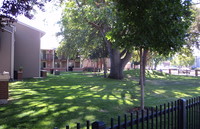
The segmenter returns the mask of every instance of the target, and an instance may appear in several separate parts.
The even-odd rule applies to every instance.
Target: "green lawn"
[[[138,71],[125,71],[126,76],[124,80],[120,80],[106,79],[101,76],[91,75],[85,75],[81,73],[64,73],[58,76],[50,75],[44,79],[28,79],[23,81],[13,82],[10,83],[10,100],[8,105],[0,105],[0,129],[52,129],[55,127],[64,128],[66,124],[70,124],[72,127],[77,122],[83,123],[87,120],[93,121],[96,120],[105,121],[107,124],[111,117],[115,118],[119,115],[126,113],[134,107],[138,107],[139,105],[140,88],[137,81],[138,79]],[[145,89],[145,103],[147,107],[149,107],[157,105],[176,100],[179,98],[190,98],[199,96],[200,88],[200,78],[198,77],[172,76],[163,74],[156,72],[147,72],[147,79]]]

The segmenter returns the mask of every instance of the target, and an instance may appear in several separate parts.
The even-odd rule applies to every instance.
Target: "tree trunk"
[[[147,60],[148,49],[145,49],[141,47],[140,50],[140,82],[139,83],[141,87],[141,109],[144,110],[144,91],[145,81],[146,79],[145,72]]]
[[[143,59],[144,61],[143,57],[144,59],[143,53],[144,55],[143,50],[143,49],[141,46],[140,51],[140,79],[141,93],[141,106],[140,106],[143,111],[144,109],[144,73],[146,72],[142,71],[145,69],[143,68],[144,66],[143,62],[144,63]]]
[[[103,66],[104,74],[104,78],[107,78],[107,65],[106,58],[103,58],[103,64],[104,68]]]
[[[110,50],[110,54],[111,68],[109,78],[116,79],[122,79],[124,78],[123,73],[124,68],[126,64],[127,64],[130,59],[132,55],[132,52],[128,52],[125,50],[127,52],[123,52],[119,53],[121,52],[117,49],[115,48],[113,48]]]
[[[146,79],[146,71],[145,73],[146,69],[147,59],[148,50],[146,49],[144,49],[143,52],[143,61],[142,59],[143,63],[143,81],[145,87]]]
[[[154,65],[154,70],[158,69],[157,68],[158,63],[156,61]]]
[[[128,52],[126,49],[120,53],[120,51],[116,48],[113,47],[111,42],[106,39],[105,32],[107,32],[106,29],[100,28],[99,29],[99,30],[103,38],[107,48],[110,56],[111,68],[110,73],[108,77],[114,79],[123,79],[124,75],[123,77],[123,71],[125,66],[128,62],[130,59],[132,55],[132,52]]]
[[[110,58],[111,66],[110,71],[109,78],[116,79],[123,79],[123,70],[120,57],[120,52],[118,50],[114,49],[112,49],[110,54]]]

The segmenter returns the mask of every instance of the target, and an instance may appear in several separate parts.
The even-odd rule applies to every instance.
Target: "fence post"
[[[179,111],[178,117],[179,121],[179,129],[186,129],[186,124],[187,126],[186,121],[187,123],[186,118],[186,100],[184,99],[180,99],[178,100],[179,102],[179,107],[178,105]]]
[[[169,74],[171,74],[171,69],[169,69]]]
[[[106,124],[104,122],[100,121],[96,121],[92,123],[92,129],[106,129]]]
[[[195,70],[195,76],[198,76],[198,70]]]

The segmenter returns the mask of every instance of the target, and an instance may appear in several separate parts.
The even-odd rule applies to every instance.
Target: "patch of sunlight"
[[[88,115],[84,117],[86,118],[84,119],[89,120],[95,120],[97,118],[93,115]]]
[[[71,88],[69,89],[78,89],[83,87],[80,85],[74,85],[69,87]]]
[[[7,109],[6,107],[2,107],[1,106],[0,111],[3,111]]]
[[[124,101],[126,100],[119,99],[118,102],[120,104],[124,104]]]
[[[60,115],[60,113],[59,112],[55,112],[51,115],[55,117]],[[67,111],[66,110],[66,112],[67,112]]]
[[[68,107],[68,111],[73,112],[79,109],[81,107],[77,106],[73,106],[69,108]]]
[[[45,121],[43,120],[39,122],[38,125],[49,126],[51,123],[51,121]]]
[[[89,89],[92,91],[100,91],[104,89],[99,87],[101,86],[94,86]]]
[[[164,79],[165,77],[164,76],[160,76],[158,75],[154,78]]]
[[[111,95],[107,96],[109,95],[104,95],[102,98],[102,99],[107,100],[107,99],[112,100],[116,100],[117,98],[115,96]]]
[[[82,97],[89,97],[93,95],[94,94],[88,94],[90,93],[82,95]]]
[[[174,91],[174,93],[176,96],[176,98],[188,97],[192,97],[193,96],[180,92],[178,92]]]
[[[25,92],[25,96],[26,95],[38,94],[38,92],[30,89],[20,89],[21,92]]]
[[[39,125],[47,126],[47,127],[52,124],[52,121],[42,120],[44,121],[39,122]]]
[[[72,100],[76,98],[76,96],[67,96],[69,97],[66,97],[63,99]]]
[[[67,112],[66,110],[62,110],[58,112],[61,114],[63,114]]]
[[[91,103],[93,101],[89,100],[86,100],[85,103]]]
[[[42,102],[37,102],[39,101],[35,102],[30,102],[30,106],[35,107],[33,106],[40,107],[44,107],[48,105]]]
[[[126,99],[130,99],[132,95],[130,93],[126,93],[125,96]]]
[[[93,107],[89,106],[91,107],[87,107],[85,108],[91,111],[95,111],[98,110],[98,107]]]
[[[141,89],[140,86],[138,86],[134,88],[136,89],[134,90],[140,90]]]
[[[154,90],[154,93],[158,94],[162,94],[166,92],[166,90]]]
[[[93,95],[93,98],[97,98],[101,97],[101,95]]]
[[[48,96],[44,96],[41,98],[46,99],[50,99],[52,98]]]
[[[17,85],[23,83],[19,81],[15,81],[17,82],[12,82],[8,84],[10,85]]]
[[[48,105],[44,103],[36,105],[38,107],[46,107]]]
[[[200,87],[197,87],[196,90],[200,91]]]
[[[47,109],[48,107],[48,111],[49,110],[53,111],[57,109],[55,108],[59,106],[59,104],[50,104],[52,105],[48,105]]]
[[[8,128],[7,125],[0,125],[0,129],[4,129]]]
[[[126,104],[132,105],[134,103],[130,100],[125,100]]]
[[[52,87],[48,87],[51,88],[56,89],[64,87],[62,86],[50,86]]]
[[[44,108],[40,110],[35,112],[29,116],[37,116],[46,114],[48,112],[48,108]]]
[[[124,86],[128,85],[124,83],[125,84],[121,84]]]
[[[36,111],[30,110],[32,111],[26,111],[16,116],[19,118],[26,117],[24,116],[29,116],[35,112]]]

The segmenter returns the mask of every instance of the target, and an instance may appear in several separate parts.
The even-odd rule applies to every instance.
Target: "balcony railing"
[[[43,60],[53,60],[53,55],[51,54],[43,54],[41,58]],[[55,56],[54,55],[54,59],[57,60],[68,60],[63,56],[61,57]]]
[[[43,54],[41,59],[44,60],[53,60],[53,55],[51,54]]]

